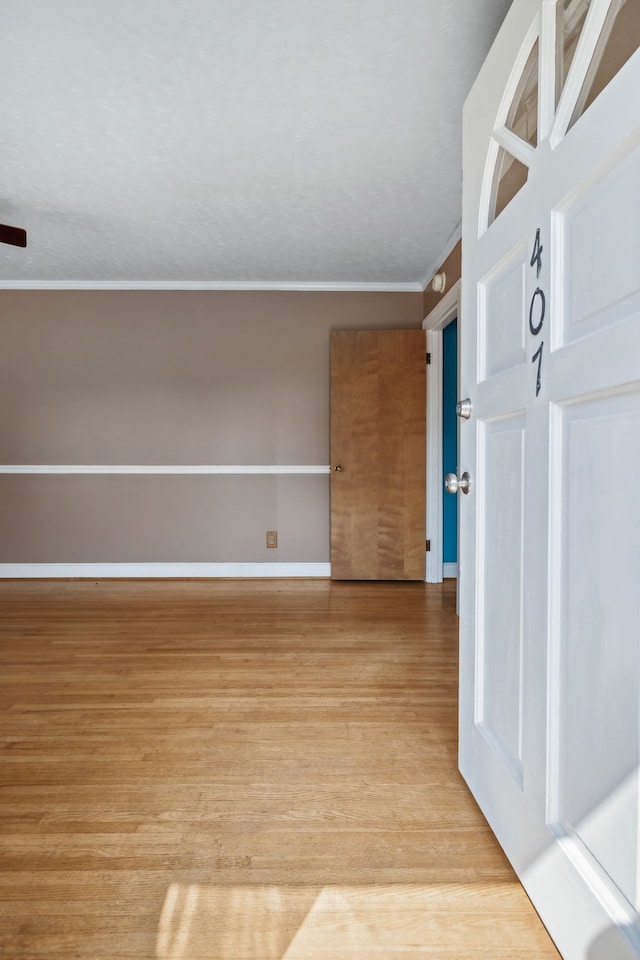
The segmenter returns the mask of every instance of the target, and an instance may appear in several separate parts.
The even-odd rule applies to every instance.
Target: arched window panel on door
[[[539,19],[532,24],[515,64],[498,112],[487,156],[481,203],[480,233],[490,226],[527,182],[529,170],[538,142],[539,58],[540,47],[539,32]]]
[[[509,203],[522,188],[528,179],[528,167],[509,153],[501,146],[498,151],[494,172],[489,211],[489,225],[498,217]]]
[[[560,0],[558,5],[557,64],[556,105],[557,105],[573,60],[581,33],[591,4],[591,0]]]
[[[583,84],[569,124],[570,129],[640,46],[640,0],[612,0]]]
[[[511,105],[507,115],[505,126],[522,139],[533,146],[537,146],[538,124],[538,61],[539,43],[536,39],[528,58],[520,79]]]

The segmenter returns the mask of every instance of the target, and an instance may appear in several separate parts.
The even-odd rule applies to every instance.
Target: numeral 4
[[[532,267],[536,264],[536,277],[538,278],[540,275],[542,264],[542,255],[543,247],[540,240],[540,228],[537,228],[533,249],[530,262],[530,266]]]

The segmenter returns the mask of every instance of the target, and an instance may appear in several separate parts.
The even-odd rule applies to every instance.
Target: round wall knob
[[[434,276],[431,283],[432,290],[437,293],[443,293],[446,287],[446,280],[447,282],[446,274],[443,270]]]
[[[343,471],[343,467],[341,465],[337,465],[334,467],[334,471],[338,473],[342,472]]]
[[[453,472],[446,475],[444,483],[446,492],[452,494],[454,494],[460,491],[464,494],[469,494],[471,487],[471,478],[469,472],[464,472],[460,480]]]

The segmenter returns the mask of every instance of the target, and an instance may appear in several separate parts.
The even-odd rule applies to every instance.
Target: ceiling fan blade
[[[6,225],[0,224],[0,242],[16,246],[23,247],[27,247],[27,235],[24,229]]]

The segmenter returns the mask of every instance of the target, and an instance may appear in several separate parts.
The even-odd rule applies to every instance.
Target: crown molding
[[[116,281],[45,280],[0,280],[0,289],[17,290],[114,290],[188,291],[276,292],[365,292],[418,293],[423,292],[424,286],[419,281],[402,283],[344,282],[305,282],[275,281],[271,282],[249,281]]]

